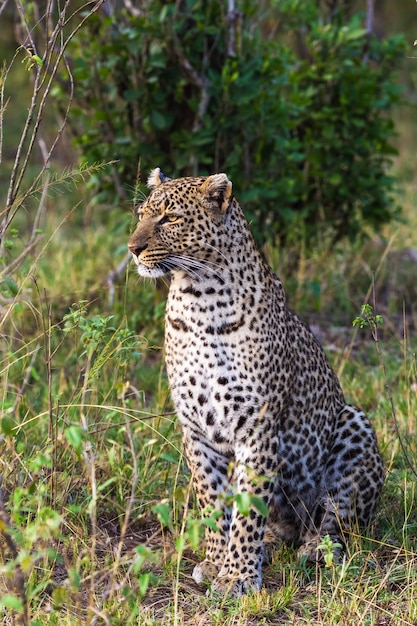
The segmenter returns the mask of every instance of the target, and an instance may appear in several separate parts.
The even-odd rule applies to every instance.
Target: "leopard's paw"
[[[224,596],[226,595],[232,597],[239,597],[260,590],[262,582],[261,577],[257,576],[242,578],[223,576],[218,576],[214,581],[208,593],[210,595],[220,594]]]
[[[192,577],[197,584],[200,584],[206,582],[210,582],[214,580],[218,574],[219,569],[211,562],[206,559],[199,564],[195,566],[192,575]]]

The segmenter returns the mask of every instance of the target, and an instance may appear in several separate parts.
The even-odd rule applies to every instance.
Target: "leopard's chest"
[[[271,329],[268,323],[263,324],[257,323],[259,304],[253,294],[245,294],[243,299],[224,292],[213,294],[209,285],[204,293],[200,290],[192,292],[179,289],[172,290],[168,298],[166,316],[166,339],[165,343],[166,361],[172,396],[182,423],[187,424],[200,431],[219,448],[227,448],[233,444],[238,430],[249,429],[271,393],[271,384],[273,367]]]

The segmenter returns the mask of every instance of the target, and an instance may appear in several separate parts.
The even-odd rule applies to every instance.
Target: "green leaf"
[[[236,494],[235,498],[237,507],[239,513],[246,517],[249,516],[250,511],[251,507],[251,495],[247,492],[242,492],[237,494]]]
[[[152,561],[154,556],[151,549],[141,544],[133,548],[138,555],[134,562],[134,571],[138,572],[143,566],[148,559]]]
[[[139,577],[139,589],[141,596],[145,595],[148,589],[150,581],[151,575],[149,572],[148,572],[141,574]]]
[[[52,591],[52,601],[54,608],[60,608],[67,602],[68,598],[68,591],[65,587],[59,586]]]
[[[195,551],[199,548],[201,532],[201,527],[198,520],[193,520],[193,523],[190,523],[187,529],[187,533],[191,547]]]
[[[70,586],[71,590],[73,590],[77,591],[80,589],[82,581],[82,577],[79,571],[75,568],[72,568],[68,570],[68,577],[70,582]]]
[[[156,514],[159,521],[162,525],[171,528],[172,526],[172,511],[168,504],[160,503],[151,508],[152,512]]]
[[[256,508],[261,515],[266,518],[268,516],[269,510],[268,506],[262,498],[258,496],[253,495],[252,497],[251,495],[251,501],[252,505]]]
[[[238,512],[246,517],[249,515],[251,509],[255,508],[263,517],[267,517],[269,510],[267,505],[264,500],[260,496],[252,495],[248,492],[243,492],[236,494],[235,498]]]
[[[214,515],[212,514],[209,518],[204,518],[201,520],[201,524],[209,528],[215,532],[219,532],[219,528],[216,522]],[[219,515],[218,514],[219,518],[221,515],[221,511],[218,511]]]
[[[33,56],[32,54],[32,59],[41,67],[43,67],[43,61],[38,55],[34,54]]]
[[[184,535],[180,535],[175,541],[175,546],[176,550],[178,553],[182,553],[184,550],[186,546],[186,538]]]
[[[81,427],[76,425],[73,425],[65,429],[65,436],[70,445],[74,448],[78,456],[81,456],[82,452],[83,445],[83,441],[85,438],[85,431]]]
[[[12,278],[8,276],[3,277],[3,281],[7,286],[9,291],[12,296],[16,296],[19,292],[19,288],[18,286]]]
[[[160,459],[164,460],[177,465],[178,463],[178,456],[174,456],[171,454],[167,453],[163,453],[160,455]]]
[[[352,29],[342,29],[343,35],[343,40],[347,42],[348,41],[350,41],[364,37],[367,33],[366,29],[360,28],[356,28]],[[343,33],[343,30],[347,31]]]
[[[159,130],[165,130],[171,125],[172,117],[168,112],[163,114],[155,110],[153,110],[151,114],[151,120],[154,127]]]
[[[105,483],[100,484],[97,489],[98,492],[105,490],[108,486],[114,483],[117,479],[116,477],[112,477],[108,479],[104,482]]]
[[[5,594],[2,596],[0,596],[0,606],[17,611],[22,611],[23,609],[23,603],[21,599],[11,594]]]
[[[14,420],[12,417],[6,416],[2,418],[1,423],[1,429],[4,434],[8,436],[13,436],[16,425]]]

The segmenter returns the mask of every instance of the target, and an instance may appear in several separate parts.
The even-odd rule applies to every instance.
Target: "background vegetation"
[[[414,500],[416,457],[416,237],[414,147],[415,132],[413,48],[417,30],[415,5],[402,11],[381,5],[370,24],[369,2],[359,18],[346,13],[343,3],[279,2],[279,9],[246,2],[226,21],[228,7],[218,2],[169,4],[124,2],[120,13],[111,13],[112,3],[100,1],[86,5],[26,3],[0,6],[0,42],[5,60],[1,75],[0,112],[0,177],[1,211],[0,248],[1,366],[0,614],[5,624],[341,624],[415,624],[417,619],[416,572],[417,521]],[[215,602],[191,581],[192,564],[202,556],[202,524],[196,511],[164,371],[162,353],[165,286],[142,283],[124,262],[127,237],[135,221],[130,201],[144,191],[137,181],[138,157],[143,172],[158,164],[175,174],[227,169],[260,240],[272,235],[264,250],[284,281],[291,306],[302,314],[322,340],[350,400],[367,410],[375,426],[388,474],[372,540],[353,534],[345,561],[319,571],[299,562],[293,548],[282,546],[265,573],[265,590],[247,599]],[[373,327],[373,317],[352,328],[364,302],[369,302],[384,323]],[[394,108],[401,83],[407,108]],[[388,36],[396,28],[407,33],[406,39]],[[400,205],[402,221],[391,221]]]
[[[365,28],[363,16],[348,9],[348,3],[308,3],[291,0],[282,0],[267,10],[259,11],[257,2],[249,1],[238,4],[212,1],[169,3],[152,0],[140,11],[109,11],[105,18],[98,12],[67,47],[73,64],[74,88],[71,127],[87,162],[118,161],[95,181],[102,200],[115,204],[126,196],[126,186],[135,181],[139,155],[141,168],[147,173],[156,163],[171,176],[227,171],[237,187],[259,241],[296,239],[303,235],[312,246],[319,232],[335,240],[347,235],[353,238],[368,224],[378,228],[390,220],[397,210],[392,196],[393,182],[386,167],[395,151],[392,145],[393,125],[390,114],[400,92],[392,76],[405,54],[405,39],[399,35],[378,39]],[[67,96],[68,81],[61,81],[62,95]]]

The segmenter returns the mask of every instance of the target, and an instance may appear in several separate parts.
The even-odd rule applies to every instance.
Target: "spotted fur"
[[[321,537],[328,534],[336,542],[344,539],[344,531],[357,524],[365,528],[374,512],[385,476],[373,429],[362,411],[346,404],[340,385],[319,343],[299,318],[287,308],[282,284],[263,259],[254,242],[240,206],[232,194],[232,185],[225,174],[170,180],[156,168],[148,179],[153,191],[139,209],[139,223],[128,244],[141,276],[155,277],[172,274],[166,310],[166,364],[173,398],[182,427],[185,450],[200,508],[207,514],[214,509],[222,511],[217,530],[206,528],[206,559],[193,570],[195,581],[213,580],[212,588],[238,595],[261,587],[261,570],[264,557],[265,532],[302,546],[300,551],[315,560]],[[245,492],[263,499],[270,509],[267,520],[254,505],[245,516],[227,495]]]

